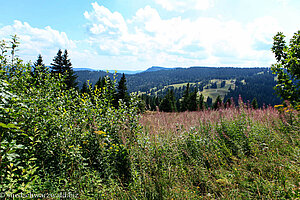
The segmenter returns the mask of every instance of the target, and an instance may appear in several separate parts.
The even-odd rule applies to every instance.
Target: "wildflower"
[[[102,133],[105,137],[106,135],[105,136],[106,133],[102,131],[95,131],[96,134],[102,135]]]
[[[283,107],[283,105],[275,105],[274,108]]]
[[[110,147],[110,149],[113,149],[113,147]]]
[[[73,148],[73,146],[69,146],[69,148]]]

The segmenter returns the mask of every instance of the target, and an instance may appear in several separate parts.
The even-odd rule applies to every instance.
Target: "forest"
[[[192,67],[190,68],[184,68],[166,69],[154,71],[147,71],[131,75],[126,75],[126,87],[129,93],[134,93],[139,95],[144,102],[146,110],[150,110],[155,111],[159,106],[164,98],[170,96],[169,92],[173,93],[171,98],[175,106],[172,111],[186,111],[180,105],[183,100],[184,93],[188,93],[197,92],[194,101],[198,103],[192,108],[188,110],[192,111],[199,110],[204,106],[207,108],[212,106],[220,95],[218,102],[226,104],[232,97],[237,104],[240,95],[245,102],[257,101],[258,108],[265,106],[280,104],[282,100],[276,95],[274,88],[276,84],[276,79],[270,68],[224,68],[202,67]],[[89,80],[89,84],[96,86],[106,75],[113,79],[114,75],[103,71],[76,71],[80,87]],[[115,73],[116,80],[118,80],[124,75]],[[162,108],[163,111],[172,110]],[[189,88],[186,87],[189,83]]]
[[[300,165],[299,160],[300,134],[299,73],[300,31],[293,36],[289,46],[285,44],[283,33],[275,35],[272,50],[276,58],[276,63],[269,68],[249,68],[240,70],[236,68],[193,68],[145,72],[134,75],[108,75],[104,72],[74,72],[67,50],[59,50],[54,58],[50,68],[46,67],[40,54],[34,63],[26,63],[18,56],[19,40],[17,36],[13,36],[10,41],[0,41],[0,191],[3,199],[20,198],[59,199],[63,198],[76,199],[296,199],[300,198]],[[85,80],[87,76],[94,77],[91,84]],[[225,90],[221,96],[212,92]],[[273,97],[274,90],[282,100]],[[151,89],[156,88],[151,97]]]

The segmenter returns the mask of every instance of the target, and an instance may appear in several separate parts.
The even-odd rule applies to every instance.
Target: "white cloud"
[[[16,34],[20,39],[20,55],[23,59],[30,60],[36,60],[38,54],[46,55],[44,59],[50,62],[50,55],[54,57],[59,49],[69,49],[77,47],[75,43],[67,37],[66,33],[55,30],[48,26],[42,29],[31,27],[28,23],[15,20],[13,25],[3,26],[5,27],[0,28],[0,37],[9,40],[11,36]]]
[[[183,12],[187,10],[206,10],[209,8],[214,6],[214,1],[212,0],[155,0],[156,3],[160,5],[165,9],[169,11],[176,11]]]
[[[281,30],[276,20],[271,17],[261,17],[244,24],[236,20],[225,20],[215,17],[196,17],[193,19],[178,17],[174,17],[163,19],[160,15],[157,10],[149,6],[139,9],[131,19],[125,19],[119,12],[112,12],[108,9],[96,3],[92,3],[93,9],[91,12],[85,12],[84,15],[88,22],[86,26],[88,35],[87,39],[75,42],[68,38],[67,34],[53,29],[49,26],[41,29],[32,27],[26,22],[15,21],[12,25],[0,27],[0,37],[9,39],[11,34],[17,34],[21,39],[20,54],[26,58],[34,61],[40,52],[43,56],[46,64],[51,63],[59,48],[68,49],[73,66],[78,67],[107,68],[111,67],[114,69],[136,69],[149,67],[153,65],[172,66],[259,66],[269,66],[274,60],[273,56],[269,48],[272,44],[272,38],[277,31]]]
[[[127,28],[126,23],[123,17],[120,13],[116,12],[113,13],[108,9],[103,6],[98,6],[100,5],[96,2],[92,4],[92,8],[93,6],[94,11],[90,13],[85,11],[84,16],[85,18],[90,21],[96,22],[99,24],[95,25],[95,23],[90,29],[94,34],[105,33],[109,35],[120,34],[122,34],[127,31]]]
[[[193,20],[179,17],[175,17],[168,19],[162,19],[156,9],[149,6],[139,9],[134,17],[125,21],[120,13],[111,13],[108,9],[93,3],[94,10],[90,13],[86,12],[85,16],[89,21],[88,32],[90,36],[89,41],[98,51],[100,55],[114,55],[121,59],[128,56],[152,65],[178,66],[199,65],[221,65],[233,63],[237,65],[254,64],[257,66],[268,66],[273,59],[271,52],[265,48],[272,44],[272,36],[279,30],[279,26],[274,18],[270,17],[265,17],[254,20],[247,24],[243,24],[235,20],[225,21],[218,18],[208,17],[210,18],[200,17]]]

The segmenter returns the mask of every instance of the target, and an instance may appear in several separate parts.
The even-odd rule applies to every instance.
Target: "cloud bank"
[[[48,26],[42,29],[38,28],[31,27],[27,22],[22,23],[21,21],[15,20],[13,25],[3,26],[5,27],[0,28],[0,38],[6,39],[6,41],[10,40],[11,36],[16,34],[20,39],[21,42],[20,47],[20,52],[21,56],[33,61],[36,60],[38,54],[42,54],[45,55],[45,59],[50,63],[50,54],[54,57],[58,50],[59,49],[71,49],[76,47],[75,42],[69,39],[66,33],[55,30]]]
[[[49,26],[42,28],[36,28],[25,22],[16,21],[11,25],[0,27],[0,37],[8,39],[10,34],[17,34],[21,39],[21,56],[34,61],[39,53],[45,56],[45,61],[49,64],[60,48],[69,50],[73,66],[107,69],[144,69],[153,65],[186,67],[191,66],[242,66],[251,67],[262,66],[266,67],[273,63],[274,59],[270,49],[272,45],[272,38],[281,28],[276,19],[270,16],[260,17],[246,23],[242,23],[237,20],[226,20],[221,17],[203,17],[185,18],[180,16],[163,18],[155,7],[148,6],[138,9],[132,17],[126,19],[121,13],[110,11],[107,7],[94,2],[91,10],[84,13],[86,33],[86,40],[74,41],[69,38],[66,33],[53,29]],[[184,1],[178,0],[154,0],[166,10],[178,12],[188,9],[195,10],[205,10],[214,6],[214,0],[188,0]]]
[[[268,64],[273,58],[270,50],[272,43],[272,36],[278,31],[280,27],[275,19],[271,17],[258,18],[247,24],[242,24],[236,20],[226,21],[218,18],[206,17],[199,17],[195,19],[185,19],[181,17],[175,17],[167,19],[162,19],[157,10],[149,6],[139,9],[131,19],[125,19],[119,12],[112,12],[97,3],[92,3],[93,9],[91,12],[85,12],[84,16],[89,22],[87,28],[90,44],[92,44],[99,54],[104,55],[127,56],[131,56],[139,60],[143,60],[148,64],[151,60],[154,65],[170,65],[174,66],[201,65],[235,65],[262,66]]]

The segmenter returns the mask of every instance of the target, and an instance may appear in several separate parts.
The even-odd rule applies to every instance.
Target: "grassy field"
[[[212,98],[213,102],[216,100],[217,96],[219,96],[219,94],[222,98],[223,99],[225,95],[229,92],[229,88],[233,89],[234,91],[235,87],[235,80],[229,79],[231,80],[225,80],[226,82],[225,87],[221,88],[221,83],[223,80],[218,79],[214,79],[210,81],[213,83],[217,82],[218,89],[205,89],[201,92],[206,100],[208,96]]]
[[[261,110],[230,108],[217,111],[210,111],[175,113],[168,113],[152,112],[144,114],[140,120],[144,128],[138,140],[138,144],[132,149],[133,163],[137,164],[138,173],[136,178],[140,181],[141,191],[146,199],[296,199],[300,197],[300,180],[299,115],[297,111],[286,108],[280,112],[273,108]]]
[[[205,99],[207,99],[208,96],[211,97],[214,102],[219,94],[222,98],[229,92],[229,88],[233,89],[234,91],[235,87],[235,80],[233,79],[226,80],[225,79],[226,83],[225,87],[221,88],[221,82],[225,80],[217,79],[212,79],[209,84],[205,85],[204,88],[207,86],[211,86],[211,83],[215,83],[216,81],[218,88],[216,89],[203,89],[202,93]],[[155,96],[159,92],[169,89],[170,87],[177,88],[177,89],[181,87],[187,86],[187,83],[182,83],[178,84],[174,84],[165,86],[163,89],[157,90],[157,88],[156,87],[149,90],[151,92],[153,89],[155,92]],[[138,95],[147,94],[147,92],[138,92],[140,91],[136,92],[131,93],[131,94]],[[192,87],[196,84],[201,84],[201,82],[196,82],[198,83],[190,83],[191,88]]]

